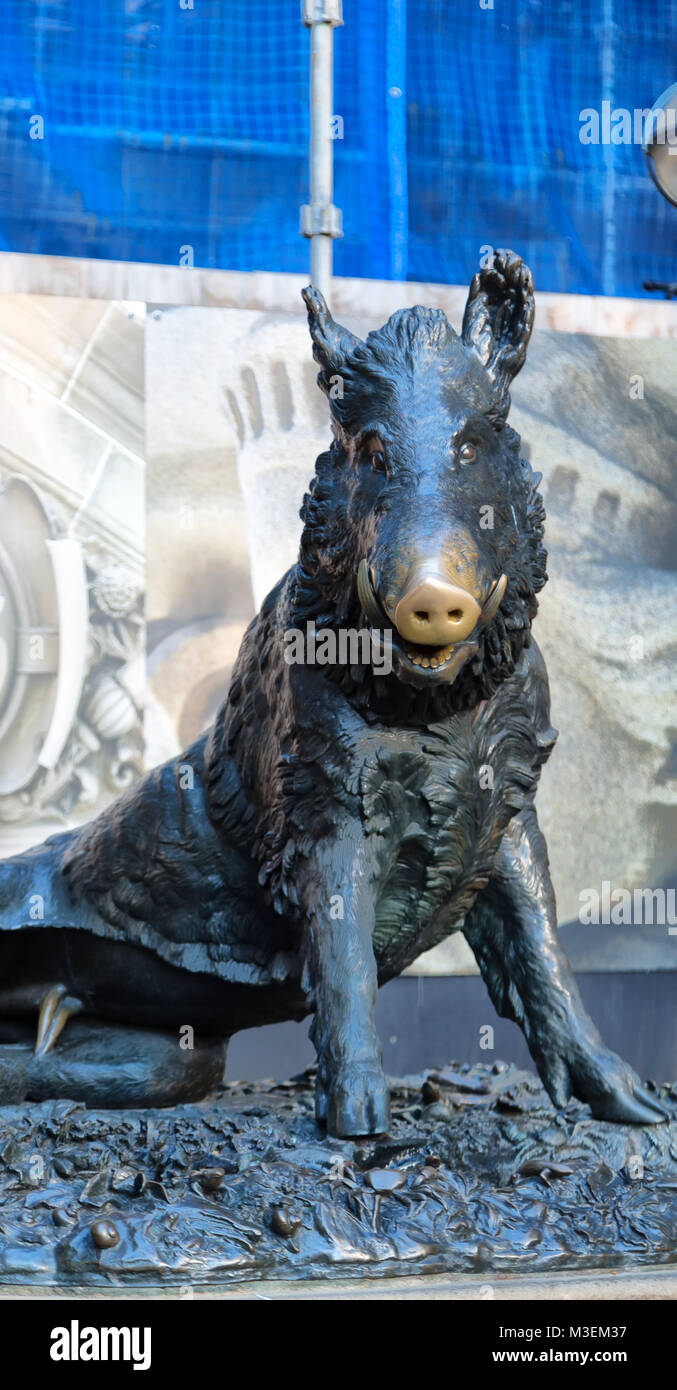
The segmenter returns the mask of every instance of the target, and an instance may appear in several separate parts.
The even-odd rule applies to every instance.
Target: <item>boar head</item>
[[[392,680],[414,697],[454,691],[453,703],[467,706],[490,694],[519,658],[537,608],[536,594],[546,580],[542,502],[536,490],[540,478],[520,456],[520,437],[507,425],[510,383],[524,362],[534,316],[533,282],[529,269],[512,252],[500,251],[472,280],[460,337],[440,309],[411,308],[400,311],[363,341],[335,322],[317,289],[304,289],[319,385],[329,399],[334,438],[330,451],[321,455],[301,513],[304,525],[295,591],[295,618],[335,627],[365,620],[391,643],[392,675],[379,681],[378,704],[392,697]],[[352,670],[346,680],[360,685],[368,678]],[[373,697],[377,683],[366,681]]]

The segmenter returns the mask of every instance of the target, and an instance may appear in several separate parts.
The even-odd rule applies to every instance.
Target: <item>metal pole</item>
[[[311,30],[310,41],[310,204],[301,207],[301,233],[310,239],[310,266],[311,282],[323,295],[328,302],[331,288],[333,257],[332,240],[342,235],[341,212],[333,204],[333,29],[342,23],[342,0],[302,0],[302,21]]]

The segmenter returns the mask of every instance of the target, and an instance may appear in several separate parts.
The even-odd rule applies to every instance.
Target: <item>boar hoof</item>
[[[379,1134],[388,1132],[390,1120],[390,1101],[388,1084],[380,1066],[354,1063],[342,1066],[332,1079],[327,1097],[326,1116],[327,1129],[333,1136],[342,1137]]]
[[[595,1118],[619,1123],[640,1124],[655,1124],[669,1119],[668,1113],[656,1097],[643,1086],[633,1069],[614,1053],[598,1049],[584,1061],[577,1078],[577,1092],[581,1098],[587,1101]]]
[[[315,1115],[317,1123],[324,1126],[327,1124],[328,1108],[329,1103],[327,1085],[318,1075],[315,1086]]]
[[[552,1055],[540,1070],[548,1090],[556,1106],[564,1106],[572,1095],[589,1105],[593,1116],[600,1120],[629,1124],[655,1124],[669,1119],[668,1113],[655,1095],[642,1085],[634,1070],[617,1055],[606,1048],[593,1038],[587,1047],[571,1049],[565,1059],[564,1055]]]

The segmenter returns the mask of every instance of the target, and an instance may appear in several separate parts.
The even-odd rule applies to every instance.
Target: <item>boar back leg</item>
[[[68,1098],[94,1108],[162,1107],[200,1100],[216,1089],[224,1075],[227,1041],[199,1036],[185,1049],[178,1034],[107,1023],[90,1017],[70,1020],[49,1050],[35,1051],[33,1021],[4,1018],[0,1014],[0,1104]]]

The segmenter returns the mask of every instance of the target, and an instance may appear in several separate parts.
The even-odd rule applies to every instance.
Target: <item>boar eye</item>
[[[368,460],[376,471],[383,473],[387,473],[387,461],[385,451],[379,439],[375,438],[368,443],[366,452]]]
[[[459,452],[459,457],[462,462],[467,463],[474,463],[477,458],[477,451],[475,445],[469,442],[465,442],[462,446]]]

